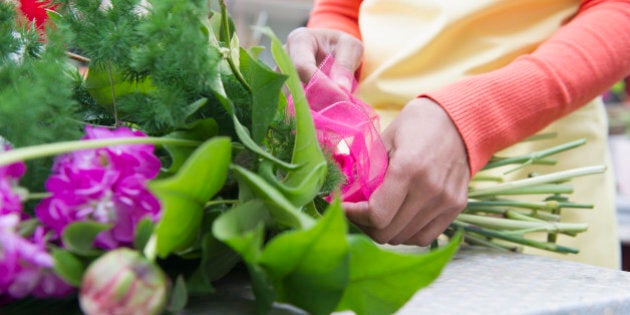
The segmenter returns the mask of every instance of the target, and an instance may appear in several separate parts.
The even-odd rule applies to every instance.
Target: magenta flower
[[[59,236],[67,225],[75,221],[92,220],[108,224],[112,224],[112,228],[102,232],[97,236],[95,245],[105,249],[131,245],[133,238],[135,227],[140,220],[147,217],[156,222],[160,215],[160,206],[158,200],[146,189],[146,182],[156,176],[160,169],[160,162],[153,152],[153,145],[146,144],[113,146],[104,148],[78,151],[58,157],[53,166],[53,173],[46,182],[46,189],[51,193],[50,197],[44,199],[36,208],[36,216]],[[126,137],[145,137],[144,133],[123,127],[113,130],[104,128],[87,126],[85,139],[100,139]]]
[[[22,213],[22,198],[16,190],[18,183],[20,177],[25,173],[26,167],[23,162],[19,162],[4,166],[0,166],[0,215],[12,213]],[[0,142],[0,154],[11,149],[11,148],[8,144]]]
[[[27,239],[16,233],[20,222],[19,214],[12,213],[0,216],[0,301],[5,301],[23,298],[30,295],[41,298],[66,296],[74,289],[53,273],[52,269],[54,262],[52,257],[46,250],[46,244],[44,236],[44,231],[40,226],[31,238]]]

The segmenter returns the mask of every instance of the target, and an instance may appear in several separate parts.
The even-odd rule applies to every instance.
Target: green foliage
[[[456,251],[461,240],[461,233],[458,233],[447,246],[424,254],[399,254],[378,248],[370,239],[362,235],[349,235],[350,253],[350,273],[348,285],[338,306],[338,310],[352,310],[359,315],[368,314],[391,314],[397,310],[420,289],[426,286],[436,279]]]
[[[86,268],[86,266],[79,258],[69,251],[64,250],[60,249],[55,249],[52,251],[52,255],[55,262],[54,269],[55,273],[67,282],[72,285],[77,287],[81,284],[82,278]]]
[[[39,41],[34,29],[23,26],[17,26],[6,12],[12,12],[5,7],[9,5],[3,1],[1,18],[10,20],[1,21],[0,36],[0,97],[0,134],[17,147],[38,144],[57,140],[70,139],[78,135],[81,127],[77,122],[77,102],[73,100],[73,89],[75,85],[73,73],[73,68],[63,61],[65,54],[62,41],[58,40],[44,48]],[[56,34],[50,34],[50,39],[59,39]]]
[[[172,312],[184,309],[190,295],[217,293],[213,284],[227,275],[240,261],[247,269],[258,313],[269,312],[275,300],[290,303],[314,314],[327,314],[337,309],[350,309],[360,314],[381,311],[389,313],[399,308],[415,291],[435,278],[457,246],[455,241],[446,249],[419,256],[398,255],[377,248],[364,238],[358,240],[351,234],[339,200],[327,204],[322,198],[337,189],[343,178],[335,164],[320,148],[301,82],[281,43],[269,30],[264,31],[272,38],[271,50],[280,71],[273,70],[258,58],[258,49],[241,49],[223,2],[221,13],[211,12],[205,0],[156,0],[142,11],[138,0],[111,0],[111,7],[104,7],[97,0],[57,0],[56,31],[49,32],[47,45],[42,45],[32,28],[18,28],[8,10],[0,11],[0,134],[16,145],[23,146],[79,138],[83,124],[125,125],[141,130],[153,137],[146,142],[161,144],[156,152],[165,164],[159,177],[148,184],[162,205],[161,219],[155,223],[145,219],[136,226],[133,246],[167,270],[174,284],[170,305]],[[92,244],[97,235],[110,227],[96,222],[84,221],[70,224],[62,236],[65,247],[54,249],[55,272],[75,286],[80,285],[85,266],[103,253]],[[88,76],[84,79],[68,61],[66,48],[87,58]],[[47,173],[50,160],[37,168],[29,167],[29,173]],[[294,116],[287,111],[287,95],[293,100]],[[82,146],[71,146],[55,153],[79,150]],[[389,289],[380,293],[379,285]]]
[[[68,225],[64,230],[62,237],[63,242],[69,251],[82,256],[96,256],[102,253],[102,251],[93,248],[93,243],[97,235],[101,232],[106,230],[112,226],[94,221],[79,221]]]
[[[299,306],[312,314],[329,314],[335,309],[348,283],[349,275],[349,261],[350,257],[348,244],[345,240],[346,232],[346,225],[340,204],[337,202],[330,207],[325,216],[318,220],[317,224],[309,229],[284,233],[270,241],[258,259],[258,263],[266,269],[278,293],[280,300]]]
[[[216,137],[208,141],[193,153],[175,176],[167,178],[156,180],[148,184],[151,191],[156,194],[162,205],[162,218],[156,227],[155,233],[157,254],[161,257],[166,257],[174,251],[185,249],[195,240],[200,228],[205,204],[223,187],[227,176],[229,162],[231,158],[231,147],[228,138]]]

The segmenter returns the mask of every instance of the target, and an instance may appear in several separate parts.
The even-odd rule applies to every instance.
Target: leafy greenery
[[[337,189],[343,178],[333,161],[320,148],[306,99],[296,72],[280,41],[267,29],[278,71],[258,59],[258,50],[241,48],[223,1],[218,2],[222,12],[211,11],[206,0],[154,0],[146,8],[137,0],[114,0],[106,7],[96,0],[55,0],[56,13],[50,15],[56,27],[48,29],[44,44],[33,29],[16,22],[10,5],[3,2],[1,15],[0,133],[17,148],[0,157],[0,165],[16,157],[34,162],[72,150],[142,141],[159,145],[156,152],[165,164],[158,178],[148,184],[162,205],[162,218],[155,224],[146,219],[137,224],[133,247],[157,263],[168,273],[175,286],[169,307],[174,311],[184,308],[189,297],[221,294],[214,285],[239,266],[247,268],[258,314],[270,311],[275,300],[290,303],[314,314],[327,314],[341,307],[363,313],[369,308],[392,311],[402,306],[413,293],[435,279],[459,243],[456,239],[447,250],[435,252],[438,259],[392,254],[378,247],[357,246],[338,199],[329,204],[322,198]],[[54,271],[74,286],[79,286],[86,266],[103,252],[91,246],[96,235],[110,226],[88,221],[71,224],[63,234],[64,248],[53,242]],[[85,124],[134,127],[152,136],[145,139],[120,139],[97,142],[57,142],[78,139]],[[367,305],[356,302],[365,299],[361,275],[372,273],[376,278],[367,288],[374,290],[383,282],[396,288],[394,295],[380,296]],[[31,192],[41,191],[50,164],[42,166],[26,184]],[[410,279],[386,272],[387,265],[416,267],[416,277]],[[385,263],[380,267],[356,262],[368,254]],[[293,99],[295,115],[287,114],[287,95]],[[86,78],[76,70],[75,63],[88,72]]]

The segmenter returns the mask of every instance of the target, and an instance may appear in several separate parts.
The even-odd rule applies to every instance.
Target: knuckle
[[[392,218],[388,215],[386,211],[380,212],[382,211],[371,211],[368,216],[368,219],[371,224],[375,229],[379,229],[379,230],[383,229],[387,227],[391,221]]]
[[[414,242],[416,245],[423,246],[428,246],[436,239],[437,235],[431,235],[426,233],[422,233],[414,237]]]
[[[291,42],[296,40],[303,39],[309,36],[309,30],[304,27],[300,27],[293,30],[289,33],[287,37],[287,41]]]
[[[384,231],[378,230],[373,230],[369,235],[374,241],[380,244],[385,244],[389,242],[391,238],[391,237],[387,235]]]
[[[462,211],[466,207],[468,203],[468,199],[466,194],[459,194],[455,199],[454,197],[454,202],[453,204],[456,212],[458,212]]]

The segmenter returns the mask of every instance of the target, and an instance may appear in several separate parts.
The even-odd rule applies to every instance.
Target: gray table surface
[[[421,290],[404,306],[396,313],[401,315],[498,314],[576,314],[630,314],[630,273],[567,261],[525,254],[500,252],[484,248],[462,247],[458,253],[445,268],[437,280],[428,287]],[[253,314],[255,308],[251,298],[226,296],[213,300],[207,300],[192,304],[184,315],[203,314]],[[306,314],[288,305],[277,304],[270,314]],[[233,292],[247,293],[237,284],[233,284]],[[349,315],[353,312],[340,312],[335,315]]]
[[[503,253],[477,248],[463,248],[443,271],[439,278],[428,287],[419,291],[397,314],[569,314],[630,314],[630,273],[545,257],[513,253]]]

